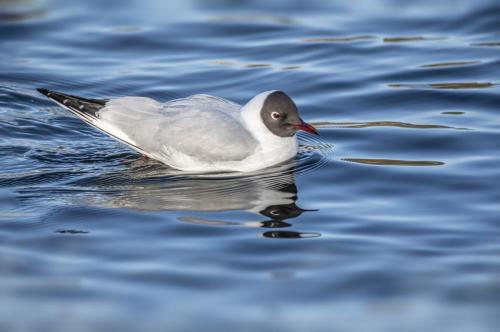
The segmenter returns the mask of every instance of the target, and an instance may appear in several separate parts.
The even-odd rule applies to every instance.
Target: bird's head
[[[248,102],[244,107],[247,111],[252,110],[254,114],[258,111],[260,120],[271,133],[280,137],[290,137],[295,135],[297,131],[304,131],[312,134],[319,135],[319,134],[313,126],[303,121],[299,115],[297,107],[291,98],[285,93],[281,91],[274,90],[261,93]]]

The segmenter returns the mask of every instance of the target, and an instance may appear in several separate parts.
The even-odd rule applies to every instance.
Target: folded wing
[[[84,121],[140,152],[168,164],[174,164],[180,160],[187,159],[193,162],[232,161],[240,161],[252,154],[258,143],[246,128],[242,125],[240,120],[239,105],[223,99],[206,95],[197,95],[164,103],[160,103],[150,98],[136,97],[127,97],[109,100],[88,99],[47,90],[39,88],[39,91],[76,115]]]

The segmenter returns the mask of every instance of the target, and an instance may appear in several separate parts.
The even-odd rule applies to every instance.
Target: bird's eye
[[[274,120],[276,120],[280,118],[280,114],[277,112],[273,112],[272,111],[271,116]]]

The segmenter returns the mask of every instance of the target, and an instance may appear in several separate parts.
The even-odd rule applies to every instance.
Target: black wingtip
[[[36,90],[42,94],[46,96],[48,96],[48,95],[50,92],[50,90],[43,88],[37,88]]]

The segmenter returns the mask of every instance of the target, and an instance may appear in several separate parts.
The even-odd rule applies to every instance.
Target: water
[[[413,3],[394,1],[343,2],[299,1],[186,1],[175,3],[160,1],[3,1],[0,8],[0,170],[0,331],[157,331],[161,330],[316,331],[435,331],[496,331],[500,301],[500,189],[499,125],[500,6],[494,1],[421,1]],[[305,136],[297,162],[249,175],[185,175],[142,157],[79,121],[34,91],[39,86],[89,97],[146,96],[164,100],[205,92],[243,103],[262,90],[283,89],[295,99],[305,120],[316,124],[322,134],[320,142]]]

